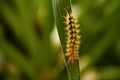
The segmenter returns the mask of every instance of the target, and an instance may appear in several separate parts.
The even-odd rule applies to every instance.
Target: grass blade
[[[65,52],[65,47],[66,43],[65,45],[66,37],[65,32],[66,34],[65,30],[65,26],[64,21],[65,21],[63,17],[64,15],[65,17],[65,13],[66,14],[64,9],[67,8],[68,8],[69,11],[73,11],[71,9],[71,1],[69,0],[53,0],[53,7],[54,15],[56,23],[56,24],[58,31],[58,32],[60,39],[64,54]],[[67,66],[67,68],[69,80],[80,80],[80,75],[79,62],[75,63],[69,63]],[[67,58],[64,59],[67,61]]]

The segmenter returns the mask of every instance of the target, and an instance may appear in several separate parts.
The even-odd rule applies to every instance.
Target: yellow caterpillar
[[[79,34],[80,30],[78,28],[79,26],[77,20],[76,22],[76,18],[75,18],[73,13],[67,10],[69,9],[65,8],[66,14],[66,16],[64,16],[66,28],[65,26],[66,33],[66,37],[67,35],[66,40],[66,46],[65,53],[65,57],[68,57],[67,65],[69,63],[73,63],[79,60],[79,50],[78,52],[79,48],[80,40],[81,36]]]

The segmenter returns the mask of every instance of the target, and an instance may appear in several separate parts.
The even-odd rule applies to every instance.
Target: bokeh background
[[[64,62],[64,60],[60,43],[57,31],[55,24],[52,5],[52,0],[0,0],[0,80],[68,80],[68,77]],[[119,28],[120,22],[120,0],[71,0],[72,2],[72,8],[80,24],[82,39],[82,43],[80,47],[80,64],[81,80],[120,80],[120,26]]]

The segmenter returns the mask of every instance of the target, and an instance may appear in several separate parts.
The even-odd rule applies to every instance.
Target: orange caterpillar
[[[65,18],[64,16],[65,20],[65,22],[66,28],[65,26],[66,32],[66,36],[67,34],[66,41],[66,47],[65,52],[66,50],[65,55],[65,57],[68,57],[67,65],[69,63],[74,63],[79,60],[79,53],[78,49],[79,51],[80,38],[81,36],[79,34],[80,30],[77,28],[79,27],[78,22],[77,22],[75,17],[74,16],[72,12],[69,12],[67,8],[65,8],[66,14]]]

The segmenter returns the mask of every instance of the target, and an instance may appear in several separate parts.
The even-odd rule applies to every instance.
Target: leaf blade
[[[72,12],[71,5],[71,1],[69,0],[53,0],[53,6],[54,16],[57,28],[60,39],[61,44],[63,49],[64,54],[65,52],[65,47],[66,43],[65,45],[66,37],[66,35],[64,34],[66,34],[64,21],[65,21],[63,17],[64,15],[65,17],[65,13],[66,14],[64,9],[67,8],[68,8],[68,10]],[[67,69],[69,80],[80,80],[80,72],[79,65],[79,61],[76,63],[71,63],[67,64],[66,68],[67,66]],[[69,58],[65,58],[66,62],[68,59]]]

